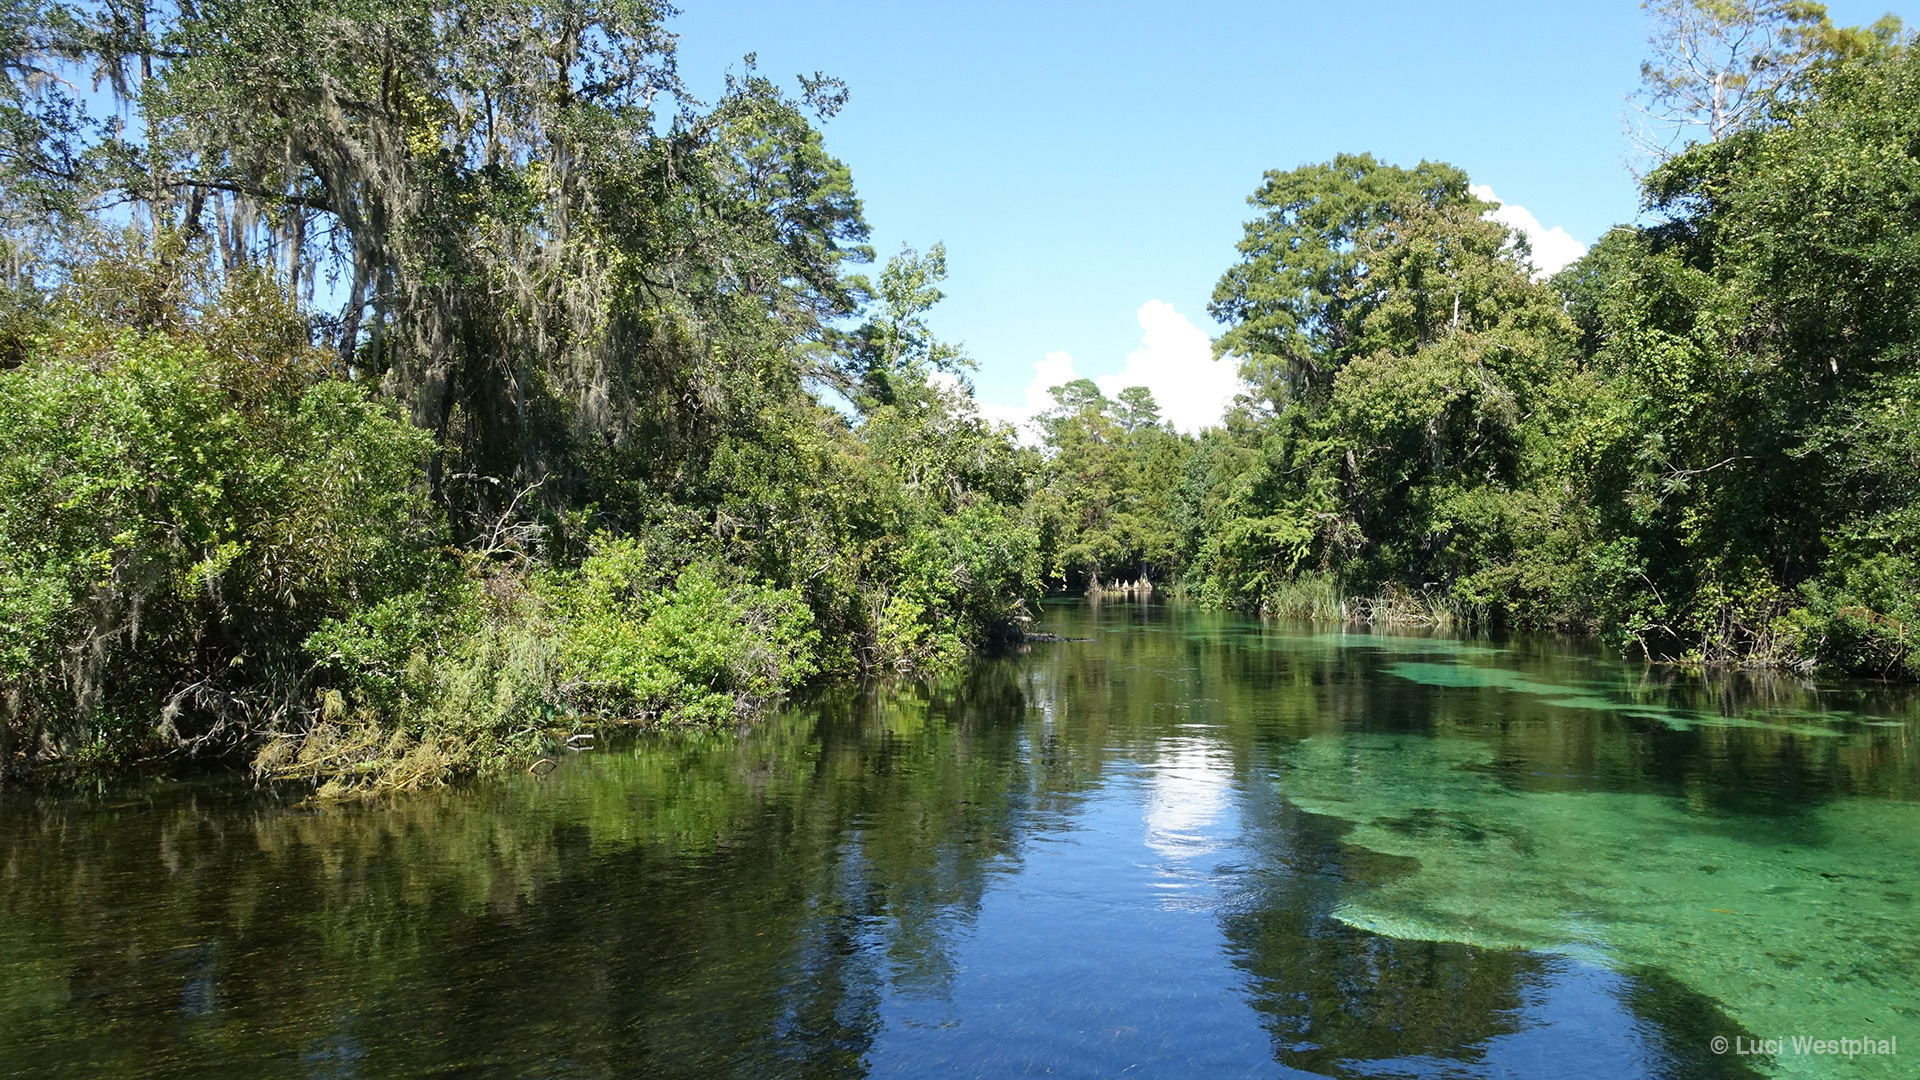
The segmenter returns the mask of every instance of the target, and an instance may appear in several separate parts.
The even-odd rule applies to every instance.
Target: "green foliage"
[[[792,591],[756,585],[724,586],[712,568],[690,566],[668,582],[658,581],[641,548],[631,541],[609,541],[556,589],[552,601],[561,682],[576,714],[621,717],[666,717],[686,721],[711,722],[754,717],[766,703],[811,673],[815,634],[811,614]]]
[[[734,445],[716,461],[725,468],[718,519],[729,526],[719,538],[679,514],[663,514],[638,537],[589,536],[571,568],[504,564],[469,555],[462,570],[443,570],[418,590],[332,621],[305,642],[341,691],[333,716],[321,715],[302,745],[271,743],[257,765],[271,774],[333,776],[334,791],[414,785],[522,759],[580,726],[613,723],[711,724],[757,716],[772,700],[815,673],[936,673],[1011,627],[1038,583],[1037,543],[1019,508],[1031,464],[1001,432],[981,423],[965,396],[924,381],[868,417],[858,437],[816,410],[764,429],[771,445]]]
[[[715,102],[696,104],[679,84],[665,6],[624,1],[268,5],[205,0],[195,4],[15,3],[1,33],[0,363],[6,382],[4,568],[7,717],[0,769],[76,756],[110,726],[105,748],[248,749],[266,773],[307,775],[344,789],[425,784],[526,759],[571,724],[746,719],[813,674],[929,673],[1010,632],[1039,581],[1038,534],[1023,508],[1037,464],[941,379],[969,365],[925,323],[945,274],[945,249],[901,252],[872,285],[847,269],[872,257],[853,181],[814,125],[845,103],[844,86],[816,75],[789,96],[746,64]],[[130,126],[59,95],[48,75],[96,76]],[[821,388],[843,390],[861,412],[853,422],[819,401]],[[93,211],[131,205],[135,228],[123,236]]]
[[[935,372],[960,375],[976,366],[960,346],[938,340],[925,322],[925,314],[946,295],[936,286],[947,277],[945,245],[936,242],[924,256],[904,244],[901,252],[889,259],[881,275],[876,298],[880,304],[874,316],[856,331],[845,386],[852,396],[878,404],[891,404],[897,396],[896,380],[903,380],[910,386]]]
[[[179,248],[149,258],[124,251],[82,273],[61,302],[67,315],[21,367],[0,374],[4,568],[7,745],[28,760],[126,760],[154,750],[255,748],[262,772],[327,780],[329,792],[416,786],[525,759],[574,726],[599,722],[710,723],[751,717],[815,672],[923,672],[946,667],[1011,626],[1039,580],[1035,531],[1021,513],[1034,460],[977,415],[965,394],[925,380],[899,380],[895,403],[874,408],[858,432],[807,398],[777,399],[719,447],[682,504],[657,500],[626,539],[571,520],[501,518],[463,552],[449,547],[418,470],[433,444],[302,343],[296,314],[268,281],[236,274],[220,296],[203,300],[156,263]]]
[[[1232,324],[1220,347],[1238,356],[1262,400],[1201,440],[1181,488],[1181,545],[1188,581],[1201,596],[1278,612],[1323,611],[1337,602],[1345,617],[1490,620],[1599,630],[1616,643],[1665,659],[1914,674],[1920,509],[1912,404],[1920,385],[1913,344],[1920,336],[1920,198],[1911,119],[1920,109],[1920,66],[1897,24],[1834,31],[1816,5],[1666,5],[1667,15],[1754,22],[1761,52],[1743,60],[1710,137],[1671,158],[1645,180],[1652,225],[1617,229],[1547,286],[1531,278],[1523,249],[1464,195],[1464,176],[1437,164],[1409,172],[1353,157],[1266,178],[1238,265],[1221,280],[1214,309]]]
[[[58,250],[59,243],[83,228],[114,156],[110,121],[89,114],[73,81],[59,77],[62,69],[85,54],[76,24],[62,5],[44,0],[0,0],[0,279],[14,289],[29,271],[28,258]]]
[[[1707,661],[1736,656],[1879,671],[1910,671],[1905,600],[1917,580],[1906,557],[1914,542],[1910,423],[1904,414],[1914,386],[1915,270],[1920,265],[1919,172],[1912,157],[1910,116],[1920,100],[1920,67],[1902,35],[1884,26],[1820,71],[1779,123],[1756,125],[1675,158],[1648,179],[1648,196],[1667,216],[1621,273],[1602,309],[1611,339],[1598,358],[1613,367],[1630,408],[1628,433],[1638,473],[1627,486],[1625,529],[1665,556],[1648,571],[1674,605],[1675,648]]]
[[[1238,253],[1210,305],[1251,392],[1217,429],[1180,435],[1140,386],[1110,399],[1087,379],[1058,387],[1036,451],[980,417],[965,384],[966,352],[931,332],[947,251],[902,249],[872,282],[848,271],[872,256],[853,180],[816,127],[846,100],[843,86],[817,75],[790,97],[747,66],[710,105],[685,98],[662,6],[621,2],[271,6],[215,0],[188,5],[10,4],[0,37],[0,773],[43,761],[107,768],[157,750],[247,750],[262,769],[354,789],[415,786],[526,760],[585,723],[711,724],[752,717],[809,677],[934,674],[1015,630],[1038,590],[1146,580],[1278,615],[1580,627],[1662,658],[1920,674],[1920,447],[1911,410],[1920,390],[1920,169],[1913,150],[1920,67],[1897,23],[1838,31],[1814,4],[1667,4],[1666,55],[1756,29],[1761,51],[1729,59],[1710,132],[1645,178],[1650,224],[1616,230],[1550,284],[1452,165],[1390,166],[1363,154],[1265,176]],[[48,76],[85,70],[140,120],[138,137]],[[1647,79],[1663,103],[1686,110],[1699,81],[1656,57]]]
[[[1656,54],[1641,65],[1642,87],[1636,103],[1646,120],[1640,135],[1644,148],[1664,156],[1690,141],[1715,141],[1765,115],[1819,59],[1835,35],[1823,5],[1805,0],[1642,0],[1658,29],[1651,41]]]
[[[13,746],[42,757],[69,758],[103,734],[131,745],[223,743],[279,721],[301,675],[297,641],[324,618],[404,585],[430,548],[434,522],[416,480],[428,441],[353,384],[322,377],[309,350],[273,348],[287,309],[237,284],[192,326],[173,334],[115,328],[75,317],[44,337],[21,366],[0,373],[0,599],[7,725]]]
[[[1016,449],[1006,428],[984,422],[966,393],[923,377],[894,380],[894,403],[874,408],[862,426],[863,451],[850,471],[862,476],[869,494],[849,524],[858,538],[859,560],[844,568],[870,629],[860,644],[862,667],[880,671],[935,670],[952,665],[975,643],[1008,637],[1041,583],[1041,544],[1038,530],[1022,507],[1039,465],[1031,453]]]
[[[1372,350],[1364,326],[1379,300],[1369,284],[1372,268],[1362,248],[1369,238],[1423,207],[1430,210],[1477,205],[1463,172],[1443,164],[1424,163],[1411,170],[1379,164],[1371,155],[1342,155],[1333,161],[1285,172],[1271,171],[1247,202],[1260,211],[1237,246],[1242,259],[1217,284],[1209,311],[1230,327],[1217,344],[1218,352],[1240,359],[1243,378],[1276,410],[1297,399],[1324,393],[1339,368],[1348,360]]]
[[[463,566],[444,565],[423,587],[329,620],[303,643],[323,672],[317,715],[297,740],[268,740],[254,764],[266,774],[328,778],[332,792],[419,786],[524,760],[583,726],[609,723],[705,725],[756,718],[769,702],[812,674],[816,635],[811,614],[795,592],[737,580],[738,572],[722,565],[692,565],[673,571],[634,540],[598,536],[588,541],[592,552],[574,570],[516,570],[471,559]]]
[[[1062,586],[1099,588],[1101,582],[1124,583],[1172,579],[1178,559],[1174,496],[1193,443],[1160,421],[1158,405],[1145,387],[1125,387],[1116,399],[1108,399],[1091,380],[1082,379],[1051,389],[1057,405],[1039,419],[1048,455],[1046,487],[1032,511],[1046,533],[1050,579]]]
[[[1420,597],[1440,589],[1469,607],[1501,605],[1539,576],[1511,566],[1516,529],[1537,501],[1524,496],[1529,447],[1552,440],[1555,390],[1572,377],[1573,329],[1553,292],[1531,278],[1525,245],[1481,214],[1490,207],[1467,194],[1465,174],[1439,163],[1408,171],[1345,155],[1333,163],[1270,176],[1254,201],[1269,212],[1249,224],[1242,262],[1221,279],[1215,309],[1234,322],[1220,346],[1241,356],[1243,376],[1260,391],[1262,412],[1245,411],[1200,456],[1216,475],[1187,477],[1189,580],[1200,594],[1276,612],[1339,607],[1338,601],[1299,601],[1296,579],[1307,572],[1379,601],[1394,591]],[[1368,606],[1418,614],[1455,608],[1424,603]]]

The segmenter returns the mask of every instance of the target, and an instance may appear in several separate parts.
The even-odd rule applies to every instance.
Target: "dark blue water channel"
[[[1897,688],[1686,676],[1547,640],[1483,641],[1255,622],[1162,604],[1049,607],[1044,629],[1083,641],[1038,643],[935,685],[824,693],[749,731],[642,738],[566,759],[557,770],[368,806],[318,806],[229,777],[0,794],[0,1076],[227,1077],[1170,1077],[1920,1077],[1920,726],[1913,698]],[[1891,1054],[1796,1052],[1791,1039],[1881,1040]]]

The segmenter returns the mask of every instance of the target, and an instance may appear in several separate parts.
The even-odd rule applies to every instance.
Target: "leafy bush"
[[[415,577],[433,536],[433,520],[417,484],[429,440],[353,384],[320,376],[312,356],[300,351],[242,353],[207,335],[158,333],[70,324],[36,344],[26,363],[0,374],[0,657],[7,735],[14,751],[42,759],[69,758],[102,737],[127,745],[197,746],[225,744],[284,719],[302,677],[299,641],[325,618],[379,598]]]
[[[473,557],[439,572],[426,586],[326,621],[304,644],[327,674],[319,711],[297,738],[268,741],[255,764],[262,772],[329,780],[331,791],[418,786],[532,757],[581,727],[605,724],[715,724],[755,718],[770,702],[814,673],[817,638],[811,613],[793,590],[739,581],[738,571],[706,563],[668,570],[635,541],[602,535],[589,541],[592,552],[573,570],[498,566]]]
[[[709,723],[751,718],[775,697],[813,673],[817,637],[811,614],[794,591],[755,584],[725,584],[726,571],[710,566],[688,567],[663,584],[636,542],[606,539],[575,573],[544,578],[540,590],[550,598],[563,697],[582,715],[624,719],[656,719]]]

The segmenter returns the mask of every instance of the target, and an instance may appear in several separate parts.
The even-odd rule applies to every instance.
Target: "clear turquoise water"
[[[568,759],[559,770],[376,806],[315,808],[227,777],[147,783],[87,794],[0,794],[0,1076],[769,1076],[1906,1077],[1920,1075],[1920,721],[1905,691],[1770,681],[1702,682],[1557,643],[1342,633],[1155,606],[1050,607],[1045,630],[1093,641],[1039,644],[938,686],[824,695],[752,731],[643,740]],[[1797,1036],[1899,1038],[1893,1057],[1715,1054],[1713,1044]]]

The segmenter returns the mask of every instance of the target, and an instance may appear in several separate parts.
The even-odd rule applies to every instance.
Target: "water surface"
[[[1703,682],[1548,641],[1492,642],[1265,624],[1166,606],[1050,607],[1045,630],[1093,640],[1040,644],[937,686],[826,695],[749,732],[659,738],[569,758],[558,770],[372,807],[316,807],[230,779],[158,782],[78,796],[0,794],[0,1075],[157,1077],[618,1076],[1904,1077],[1920,1074],[1920,721],[1902,691],[1770,681]],[[1893,1058],[1714,1053],[1714,1039],[1898,1037]]]

